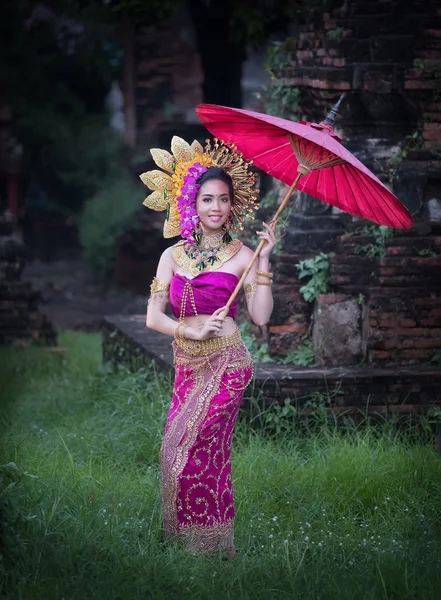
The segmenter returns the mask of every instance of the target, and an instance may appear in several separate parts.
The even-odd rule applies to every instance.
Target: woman
[[[256,207],[255,175],[249,172],[249,165],[234,151],[216,142],[213,149],[208,143],[204,150],[196,141],[191,146],[176,136],[172,141],[173,156],[164,151],[151,150],[155,162],[169,174],[154,170],[140,177],[154,191],[145,201],[146,205],[157,210],[168,209],[163,235],[170,237],[180,234],[184,239],[162,253],[152,285],[146,320],[147,327],[175,337],[173,344],[175,368],[174,389],[161,450],[162,503],[165,533],[184,540],[189,549],[210,552],[223,549],[234,555],[233,532],[234,513],[230,455],[233,430],[240,404],[253,372],[251,358],[241,339],[235,320],[237,301],[233,302],[224,316],[225,305],[250,261],[253,251],[231,236],[229,231],[241,226],[242,219]],[[264,230],[256,233],[267,242],[245,280],[247,307],[252,320],[259,325],[267,324],[273,308],[269,256],[275,244],[274,227],[264,224]],[[168,300],[178,322],[164,313]]]

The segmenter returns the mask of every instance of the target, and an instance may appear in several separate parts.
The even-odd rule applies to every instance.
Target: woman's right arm
[[[156,277],[152,285],[152,292],[147,307],[146,326],[157,331],[170,336],[174,336],[176,328],[179,322],[166,315],[165,312],[169,297],[169,286],[173,276],[173,259],[171,253],[171,247],[165,250],[160,259],[157,270]],[[218,315],[221,309],[218,309],[204,325],[201,332],[192,327],[186,326],[184,333],[184,337],[188,339],[197,340],[206,339],[219,331],[222,325],[223,318]]]
[[[155,280],[152,285],[151,294],[147,307],[146,326],[167,335],[173,336],[178,322],[166,315],[165,312],[169,296],[169,289],[163,289],[167,284],[169,287],[173,274],[173,261],[170,247],[162,253],[158,266]]]

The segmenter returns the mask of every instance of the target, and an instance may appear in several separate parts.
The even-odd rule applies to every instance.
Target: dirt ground
[[[97,281],[87,264],[82,259],[60,260],[52,262],[45,262],[38,260],[28,261],[21,279],[30,282],[35,290],[41,292],[41,298],[39,304],[40,311],[47,315],[57,329],[72,329],[92,331],[98,331],[103,317],[114,314],[145,314],[146,297],[137,295],[129,291],[111,287],[105,287]]]

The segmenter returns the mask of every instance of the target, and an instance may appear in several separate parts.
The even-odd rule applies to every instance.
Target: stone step
[[[396,368],[385,368],[369,366],[329,367],[314,366],[305,368],[274,363],[259,363],[255,369],[255,378],[245,393],[244,406],[248,406],[252,396],[262,408],[276,402],[283,403],[287,398],[298,407],[300,414],[307,415],[313,412],[310,404],[311,396],[318,403],[337,415],[344,414],[355,418],[369,415],[388,414],[407,415],[423,413],[438,405],[441,386],[441,370],[428,367]],[[104,361],[115,364],[122,364],[135,372],[153,360],[162,369],[171,372],[173,368],[173,360],[170,338],[146,328],[144,315],[121,316],[105,317],[102,325]],[[380,358],[383,350],[371,350],[378,353]]]

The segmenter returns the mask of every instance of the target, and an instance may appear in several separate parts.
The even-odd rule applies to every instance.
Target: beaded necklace
[[[195,276],[202,272],[210,272],[218,269],[238,252],[242,246],[240,240],[231,238],[228,233],[220,232],[209,236],[205,235],[198,236],[198,244],[184,244],[180,241],[172,248],[172,256],[175,262],[182,270]]]

